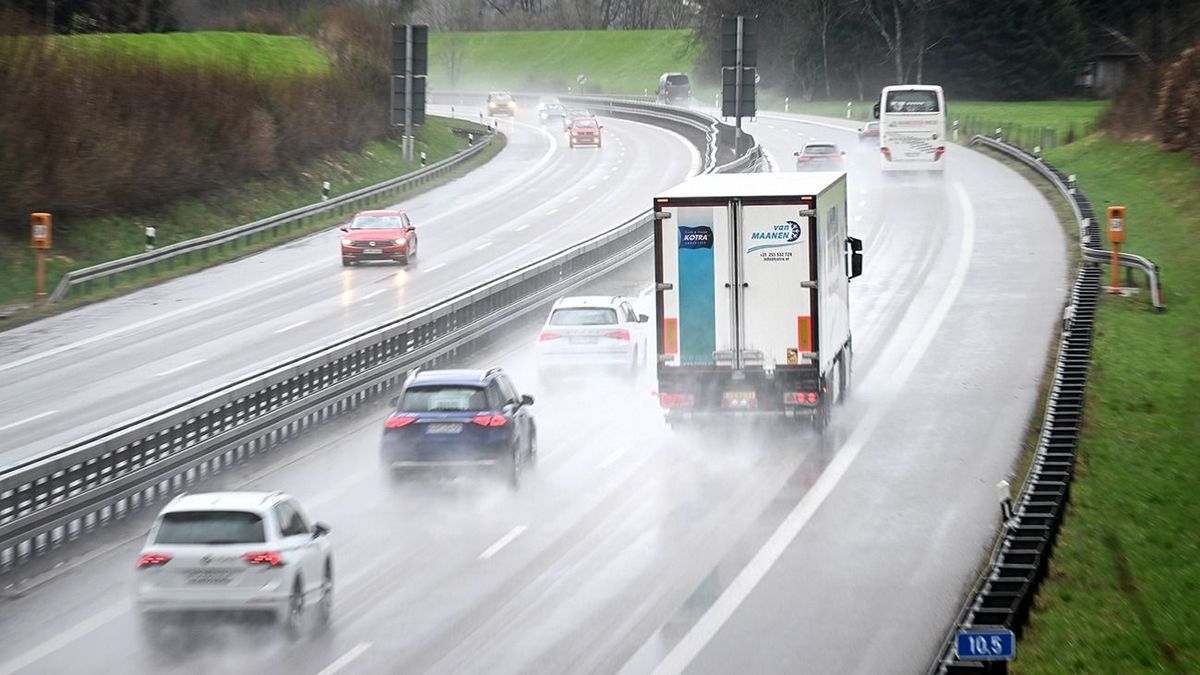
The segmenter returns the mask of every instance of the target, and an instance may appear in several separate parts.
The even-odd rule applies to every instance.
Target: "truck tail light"
[[[498,415],[479,415],[472,419],[472,423],[485,427],[499,427],[507,425],[507,420],[504,416]]]
[[[940,160],[945,152],[945,146],[938,146],[935,150],[935,154],[934,161]]]
[[[817,405],[819,398],[817,392],[786,392],[784,395],[784,401],[785,405],[794,405],[813,406]]]
[[[891,159],[891,149],[885,146],[881,146],[880,151],[884,158],[890,161]]]
[[[690,394],[682,394],[660,393],[660,405],[665,408],[670,408],[690,406],[694,405],[694,397]]]
[[[137,562],[137,569],[141,569],[149,567],[155,567],[167,564],[173,557],[172,555],[163,553],[147,553],[141,555]]]
[[[252,565],[268,565],[272,567],[284,566],[285,562],[280,552],[253,552],[242,555],[243,560]]]

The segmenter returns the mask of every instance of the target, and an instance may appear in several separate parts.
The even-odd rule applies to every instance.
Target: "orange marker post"
[[[1112,246],[1111,269],[1111,282],[1108,292],[1115,294],[1120,292],[1119,271],[1120,263],[1119,258],[1120,248],[1126,237],[1125,218],[1125,206],[1108,206],[1107,211],[1107,238]]]
[[[36,261],[36,297],[40,299],[46,297],[45,286],[45,251],[52,247],[52,217],[50,213],[36,212],[31,214],[30,220],[31,226],[31,248],[35,249]]]

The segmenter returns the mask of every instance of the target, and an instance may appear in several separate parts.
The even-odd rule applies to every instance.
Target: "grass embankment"
[[[1022,673],[1103,672],[1200,672],[1200,500],[1195,495],[1200,473],[1200,418],[1194,413],[1194,399],[1200,389],[1200,302],[1200,248],[1196,244],[1196,213],[1200,213],[1200,165],[1180,154],[1164,154],[1156,146],[1092,136],[1046,154],[1061,170],[1078,175],[1079,185],[1100,211],[1109,202],[1128,207],[1128,241],[1124,250],[1151,257],[1164,273],[1167,314],[1152,314],[1145,293],[1129,298],[1105,296],[1100,307],[1086,409],[1070,509],[1051,563],[1051,573],[1037,599],[1036,608],[1012,671]]]
[[[577,75],[584,74],[587,93],[654,94],[662,72],[692,72],[699,47],[692,40],[692,32],[685,30],[646,30],[641,31],[560,31],[431,33],[429,57],[430,80],[435,88],[467,90],[480,89],[503,89],[565,92],[569,88],[578,93]]]
[[[180,200],[148,213],[112,215],[78,221],[72,225],[70,239],[59,239],[47,260],[47,286],[50,291],[62,275],[71,270],[144,251],[143,227],[153,224],[157,230],[157,245],[163,246],[221,230],[319,201],[322,181],[330,180],[332,197],[398,176],[420,167],[405,163],[397,141],[378,141],[355,153],[346,152],[307,163],[269,178],[250,180],[194,198]],[[0,305],[33,302],[34,259],[25,242],[0,242]],[[466,146],[466,141],[450,132],[451,127],[470,127],[485,133],[484,128],[474,123],[431,116],[417,134],[414,156],[425,150],[429,164],[449,156]],[[16,312],[0,326],[10,325],[76,304],[82,300],[92,300],[198,269],[203,266],[198,262],[190,266],[144,273],[135,281],[109,290],[101,283],[98,292],[85,297],[74,292],[65,303],[51,307],[32,307]],[[323,228],[341,219],[333,218],[271,238],[256,240],[255,246],[211,255],[203,265],[211,265]],[[492,147],[470,163],[473,168],[503,148],[503,139],[498,137]]]
[[[82,34],[54,38],[61,49],[72,51],[72,58],[128,59],[142,64],[153,63],[195,70],[226,70],[255,77],[273,78],[329,74],[332,62],[314,43],[301,37],[269,35],[254,33],[205,31],[192,33],[146,34]]]

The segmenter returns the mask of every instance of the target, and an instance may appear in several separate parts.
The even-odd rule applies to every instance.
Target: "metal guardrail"
[[[1015,146],[981,135],[975,135],[968,145],[981,145],[1002,152],[1032,168],[1052,183],[1072,208],[1080,231],[1080,245],[1084,262],[1103,264],[1111,263],[1112,251],[1103,248],[1094,210],[1090,202],[1081,195],[1067,176],[1037,156]],[[1121,266],[1141,270],[1147,277],[1153,307],[1156,312],[1165,311],[1158,266],[1147,258],[1138,255],[1122,252],[1117,256]]]
[[[1100,289],[1100,269],[1088,263],[1078,270],[1064,316],[1054,371],[1034,459],[1011,514],[1000,531],[986,572],[979,578],[929,672],[945,675],[1007,673],[1006,661],[959,661],[955,653],[955,634],[962,628],[1002,626],[1020,638],[1038,588],[1048,572],[1049,562],[1068,503],[1080,429],[1083,420],[1085,395]],[[1056,168],[1019,148],[978,135],[970,143],[984,145],[1026,164],[1048,179],[1070,205],[1077,219],[1081,250],[1085,261],[1094,262],[1087,252],[1097,252],[1107,260],[1110,253],[1100,248],[1100,233],[1090,202]],[[1161,296],[1154,264],[1144,261],[1154,292],[1155,309],[1161,309]]]
[[[108,279],[110,286],[115,286],[119,275],[136,273],[143,268],[153,268],[158,265],[190,264],[193,254],[200,260],[207,260],[210,249],[220,250],[227,245],[236,250],[240,244],[248,245],[253,243],[256,235],[273,236],[281,229],[285,231],[305,225],[314,218],[347,215],[362,209],[366,202],[373,202],[381,197],[396,196],[405,191],[440,177],[481,152],[492,142],[491,134],[481,134],[481,140],[447,158],[419,170],[324,201],[301,207],[263,219],[146,252],[68,272],[61,279],[47,300],[52,303],[62,300],[74,287],[86,287],[102,279]]]
[[[649,210],[606,232],[422,310],[274,366],[167,409],[5,468],[0,474],[0,571],[10,571],[22,562],[184,489],[187,485],[221,471],[288,440],[334,416],[357,409],[399,385],[408,370],[447,363],[512,320],[647,249],[652,242],[653,220]],[[756,171],[763,163],[762,149],[756,146],[735,161],[711,169],[716,172]]]

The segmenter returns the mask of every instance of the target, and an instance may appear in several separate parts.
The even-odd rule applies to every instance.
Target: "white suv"
[[[328,622],[333,598],[333,564],[328,525],[310,522],[295,499],[281,492],[218,492],[179,495],[161,511],[137,560],[135,599],[147,637],[155,638],[165,619],[188,613],[210,612],[267,613],[281,622],[291,637],[299,634],[306,609],[315,604],[318,622]]]
[[[621,296],[585,296],[562,298],[555,302],[538,338],[538,360],[539,372],[544,379],[599,367],[622,369],[635,374],[637,366],[646,360],[648,338],[646,328],[647,316],[636,313],[629,299]]]

